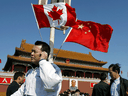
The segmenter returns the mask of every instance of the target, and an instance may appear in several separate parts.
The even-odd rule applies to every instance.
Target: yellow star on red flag
[[[81,28],[82,29],[84,27],[82,23],[81,25],[77,25],[79,26],[78,29]]]

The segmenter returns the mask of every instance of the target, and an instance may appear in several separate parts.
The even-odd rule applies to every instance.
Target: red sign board
[[[91,88],[93,88],[96,83],[91,83]]]
[[[0,62],[1,64],[1,60],[0,58]]]
[[[0,77],[0,84],[8,84],[9,82],[9,85],[12,81],[12,78],[4,78]]]

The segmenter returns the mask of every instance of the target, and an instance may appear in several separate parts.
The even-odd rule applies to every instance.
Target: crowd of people
[[[70,91],[72,90],[68,89],[67,90],[60,94],[58,95],[61,96],[91,96],[87,93],[82,92],[78,89],[74,90],[76,91]]]
[[[60,68],[56,65],[52,63],[49,62],[48,59],[50,52],[50,47],[47,43],[40,41],[36,41],[34,46],[32,49],[31,55],[32,69],[28,70],[28,71],[26,74],[26,75],[23,73],[16,73],[14,76],[14,80],[9,86],[7,90],[7,96],[91,96],[87,93],[80,92],[80,91],[75,85],[75,81],[72,80],[72,86],[67,90],[60,94],[59,95],[62,85],[62,74]],[[128,80],[127,80],[123,78],[119,75],[120,71],[120,67],[119,64],[111,64],[108,69],[109,69],[110,77],[111,77],[110,84],[109,86],[106,82],[106,80],[107,74],[103,73],[102,73],[100,77],[101,81],[97,84],[95,85],[93,89],[92,96],[127,96],[128,90]],[[24,75],[25,77],[25,82],[23,83]],[[20,87],[19,88],[19,84],[22,84]]]
[[[108,69],[109,69],[109,73],[111,78],[110,83],[111,84],[107,84],[106,81],[107,74],[103,73],[102,73],[100,77],[101,81],[99,83],[95,85],[93,89],[92,96],[128,96],[128,80],[125,79],[120,76],[120,66],[117,62],[116,64],[111,64]]]

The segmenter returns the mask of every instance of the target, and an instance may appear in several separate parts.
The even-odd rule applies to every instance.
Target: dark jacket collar
[[[115,81],[111,79],[110,79],[110,85]],[[120,78],[120,83],[123,82],[122,79],[121,75]]]
[[[16,81],[11,82],[15,84],[16,84],[20,86]]]
[[[126,92],[125,87],[124,80],[120,75],[120,96],[126,96]],[[110,86],[111,86],[111,84],[115,81],[111,79],[110,82]],[[110,96],[111,96],[111,95],[110,94]],[[110,87],[110,88],[111,88],[111,87]]]

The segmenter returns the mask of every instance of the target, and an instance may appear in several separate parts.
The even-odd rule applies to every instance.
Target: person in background
[[[108,96],[109,94],[109,86],[106,82],[106,80],[107,74],[105,73],[101,73],[100,78],[101,80],[98,84],[94,85],[93,89],[92,96]]]
[[[84,96],[84,92],[80,92],[80,96]]]
[[[110,82],[110,94],[108,95],[113,96],[126,96],[128,91],[127,88],[128,90],[128,80],[127,80],[123,78],[119,75],[120,73],[120,67],[118,63],[114,64],[111,64],[109,67],[109,71],[111,79]]]
[[[76,89],[75,94],[75,96],[80,96],[80,90],[78,89]]]
[[[13,81],[8,87],[6,92],[6,96],[9,96],[18,90],[21,84],[23,84],[25,78],[25,74],[22,72],[16,72],[13,77]]]
[[[67,90],[68,96],[71,96],[71,90],[69,89]]]
[[[26,79],[23,85],[13,94],[10,96],[58,96],[61,89],[62,80],[62,76],[60,68],[56,65],[55,64],[51,64],[48,60],[47,62],[50,52],[50,47],[47,43],[40,41],[36,41],[35,44],[32,49],[31,56],[31,60],[32,64],[31,65],[33,68],[29,70],[28,71],[26,75]]]
[[[91,96],[87,93],[85,93],[84,96]]]
[[[71,94],[71,96],[75,96],[75,91],[72,91]]]

